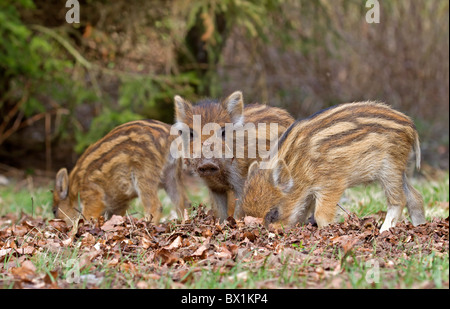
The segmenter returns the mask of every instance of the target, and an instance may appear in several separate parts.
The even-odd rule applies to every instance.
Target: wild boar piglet
[[[306,119],[297,121],[289,127],[279,141],[277,156],[272,156],[268,163],[269,169],[261,169],[256,162],[249,167],[248,177],[245,187],[242,208],[247,215],[264,218],[265,224],[276,223],[291,226],[299,222],[304,223],[313,214],[319,227],[323,227],[333,222],[335,218],[337,205],[344,191],[348,188],[356,185],[379,181],[385,193],[387,201],[387,214],[380,231],[384,231],[395,225],[400,218],[405,204],[408,210],[413,224],[418,225],[425,222],[425,216],[422,195],[412,187],[405,173],[411,152],[415,151],[416,167],[420,169],[420,149],[418,133],[410,118],[382,103],[370,102],[358,102],[339,105],[322,111]]]
[[[78,160],[75,166],[69,175],[66,168],[60,169],[56,175],[55,188],[53,195],[53,211],[56,218],[64,219],[68,224],[81,215],[86,219],[97,218],[101,215],[108,217],[114,214],[124,215],[130,203],[134,198],[138,197],[145,208],[146,216],[156,223],[160,220],[162,207],[156,191],[163,187],[175,205],[180,217],[188,203],[184,190],[181,159],[176,159],[171,156],[169,149],[174,137],[170,135],[170,125],[154,120],[143,120],[130,122],[117,127],[100,140],[90,146]]]
[[[187,167],[203,180],[209,190],[213,209],[217,217],[222,220],[226,219],[230,214],[238,218],[243,216],[240,206],[243,188],[249,166],[252,162],[261,160],[264,154],[268,153],[271,146],[275,145],[281,135],[294,121],[291,115],[283,109],[260,104],[254,104],[244,105],[243,95],[239,90],[221,100],[207,99],[194,104],[176,95],[174,99],[176,122],[173,128],[181,131],[187,131],[186,152],[184,159]]]

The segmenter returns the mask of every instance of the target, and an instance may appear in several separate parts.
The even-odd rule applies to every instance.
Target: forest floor
[[[190,212],[185,214],[184,220],[172,219],[169,212],[162,224],[155,225],[142,219],[139,205],[134,205],[126,216],[114,216],[109,220],[81,221],[74,227],[68,227],[63,221],[52,218],[50,188],[18,188],[17,184],[0,187],[0,288],[248,288],[449,288],[449,179],[447,173],[437,181],[414,180],[415,187],[423,194],[428,223],[414,228],[406,218],[394,228],[380,234],[379,230],[385,214],[384,197],[378,186],[360,187],[347,191],[341,203],[351,214],[341,213],[336,224],[320,229],[310,224],[287,229],[265,228],[259,218],[246,217],[242,220],[227,219],[220,224],[202,200],[208,200],[202,192]]]

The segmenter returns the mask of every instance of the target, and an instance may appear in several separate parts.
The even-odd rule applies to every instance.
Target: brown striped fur
[[[336,206],[343,192],[350,187],[379,180],[387,196],[388,210],[386,219],[382,227],[382,232],[394,225],[399,219],[404,206],[408,208],[413,224],[417,225],[425,222],[425,218],[422,197],[410,184],[406,176],[406,169],[410,152],[414,150],[416,157],[416,166],[420,169],[420,151],[418,134],[413,123],[408,117],[384,104],[372,102],[359,102],[339,105],[316,114],[307,119],[295,122],[280,139],[278,147],[278,158],[269,161],[271,169],[259,169],[257,163],[250,166],[248,179],[244,190],[243,209],[247,215],[265,218],[265,224],[276,222],[286,225],[293,225],[299,222],[304,223],[312,213],[320,228],[334,221],[336,210]]]
[[[182,184],[182,175],[181,160],[174,160],[169,153],[169,148],[173,138],[170,134],[170,125],[154,120],[143,120],[130,122],[117,127],[101,139],[89,147],[78,160],[69,176],[65,168],[61,169],[56,176],[55,189],[53,193],[53,210],[57,218],[63,219],[69,223],[81,214],[87,219],[94,218],[104,215],[108,217],[113,214],[124,215],[130,203],[134,198],[139,197],[145,208],[146,215],[152,218],[153,222],[159,222],[162,206],[157,195],[158,188],[163,187],[177,207],[178,214],[182,216],[187,200]]]
[[[295,121],[288,112],[282,109],[259,104],[252,104],[244,106],[243,97],[241,91],[237,91],[221,101],[211,100],[206,100],[193,105],[179,96],[175,96],[175,106],[176,122],[186,124],[193,131],[193,115],[200,115],[202,124],[213,123],[219,124],[222,128],[228,123],[258,124],[267,123],[266,145],[268,148],[271,140],[276,139]],[[207,158],[203,157],[186,159],[187,164],[203,179],[209,190],[212,202],[212,207],[218,217],[222,220],[233,213],[235,217],[241,217],[243,213],[240,208],[240,201],[244,184],[249,166],[253,161],[261,159],[258,150],[255,158],[250,158],[247,154],[248,139],[246,134],[245,154],[244,158]],[[212,135],[206,135],[201,132],[193,132],[201,137],[201,145]],[[278,132],[270,132],[269,123],[278,123]],[[221,142],[224,151],[226,142]],[[191,152],[194,146],[191,139]],[[236,149],[232,149],[234,154]]]

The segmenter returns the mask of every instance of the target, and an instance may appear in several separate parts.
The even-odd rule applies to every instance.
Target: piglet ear
[[[175,121],[185,123],[186,119],[192,116],[192,105],[187,101],[177,94],[174,98],[175,116]]]
[[[66,198],[68,194],[69,184],[69,180],[68,173],[66,168],[61,168],[58,172],[56,176],[55,187],[55,189],[61,200]]]
[[[294,182],[290,172],[284,160],[278,160],[275,165],[275,166],[272,170],[271,179],[274,186],[279,188],[283,193],[289,193],[293,187],[294,186]]]
[[[247,179],[249,179],[253,177],[259,169],[259,165],[258,161],[254,161],[249,167],[248,172]]]
[[[233,123],[234,124],[243,124],[244,120],[243,111],[244,108],[243,95],[241,91],[236,91],[229,96],[222,102],[223,106],[228,112],[230,116]]]

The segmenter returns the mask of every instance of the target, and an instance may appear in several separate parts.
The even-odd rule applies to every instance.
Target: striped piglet
[[[319,227],[323,227],[333,222],[335,218],[337,205],[344,191],[350,187],[375,181],[380,182],[387,198],[387,212],[385,220],[381,228],[381,232],[390,229],[400,218],[405,204],[414,225],[425,223],[425,217],[422,197],[409,183],[406,172],[409,155],[413,149],[416,155],[416,167],[420,169],[420,151],[418,134],[414,125],[410,118],[384,104],[371,102],[360,102],[339,105],[320,112],[306,119],[297,121],[289,127],[279,141],[277,156],[272,156],[268,163],[269,169],[261,169],[256,161],[250,166],[242,204],[243,211],[248,215],[264,218],[265,225],[276,222],[290,226],[305,222],[312,213]]]

